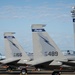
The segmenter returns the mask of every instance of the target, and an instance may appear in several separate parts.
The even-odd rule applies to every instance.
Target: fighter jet
[[[18,42],[14,36],[13,37],[14,32],[5,32],[4,35],[5,47],[5,51],[6,55],[5,53],[6,59],[2,61],[0,61],[1,65],[6,65],[9,67],[6,69],[10,70],[9,69],[13,70],[11,69],[16,67],[17,68],[21,66],[22,70],[22,71],[26,73],[27,71],[26,67],[29,66],[35,66],[36,67],[38,65],[42,65],[40,66],[45,65],[49,65],[49,62],[50,64],[53,60],[54,59],[50,57],[46,57],[42,55],[43,56],[38,58],[38,57],[35,59],[31,60],[22,47]]]

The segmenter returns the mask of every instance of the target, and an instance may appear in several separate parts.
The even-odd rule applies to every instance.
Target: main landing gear
[[[27,69],[25,68],[24,67],[21,71],[20,75],[27,75]]]

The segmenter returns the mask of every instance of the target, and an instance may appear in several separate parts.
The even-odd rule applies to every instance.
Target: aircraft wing
[[[7,59],[0,61],[0,64],[3,65],[10,65],[8,64],[12,65],[10,64],[15,64],[21,59]]]
[[[75,62],[73,62],[67,61],[69,62],[62,61],[63,66],[64,65],[66,65],[70,66],[75,67]]]
[[[44,61],[46,59],[42,60],[38,59],[37,61],[36,59],[32,61],[25,63],[32,66],[41,65],[41,64],[44,65],[44,64],[48,65],[54,60],[50,60]]]
[[[50,60],[50,61],[43,62],[35,64],[35,66],[38,65],[48,65],[54,60]]]

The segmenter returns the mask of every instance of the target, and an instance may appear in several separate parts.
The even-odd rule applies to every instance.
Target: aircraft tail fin
[[[74,49],[75,47],[75,6],[74,6],[71,12],[73,20],[73,24],[74,32]]]
[[[63,57],[64,57],[64,56],[58,47],[48,34],[44,28],[46,25],[40,24],[34,24],[30,27],[32,28],[32,32],[33,44],[34,58],[35,59],[39,57],[45,56],[58,57],[60,57],[57,59],[61,58],[60,59]]]
[[[27,55],[23,49],[14,36],[13,37],[14,32],[5,32],[4,34],[5,48],[6,58],[22,58],[29,59],[28,55]]]

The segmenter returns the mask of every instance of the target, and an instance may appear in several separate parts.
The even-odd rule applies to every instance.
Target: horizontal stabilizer
[[[0,62],[1,65],[9,64],[13,64],[18,62],[20,59],[16,59],[12,58],[14,59],[9,59],[1,61]]]

